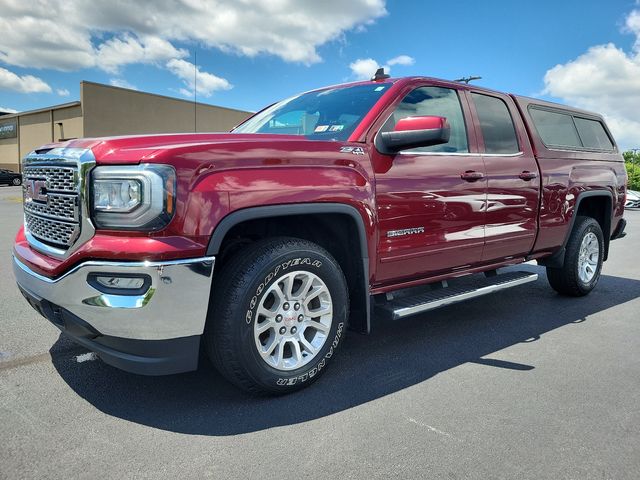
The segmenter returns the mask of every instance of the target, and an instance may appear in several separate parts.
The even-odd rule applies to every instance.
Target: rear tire
[[[23,183],[22,182],[21,178],[17,177],[16,177],[12,179],[12,185],[15,186],[19,186]]]
[[[338,264],[328,252],[312,242],[293,238],[280,237],[261,240],[236,252],[214,279],[212,299],[204,335],[204,346],[215,367],[232,383],[244,390],[254,394],[285,394],[308,386],[325,371],[345,333],[349,306],[348,291],[345,278]]]
[[[594,289],[600,277],[604,251],[604,237],[599,223],[591,217],[579,216],[576,221],[567,244],[563,267],[557,268],[547,267],[547,277],[551,287],[559,293],[565,295],[578,297],[587,295]]]

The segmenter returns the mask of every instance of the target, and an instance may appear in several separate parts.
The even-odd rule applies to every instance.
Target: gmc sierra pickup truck
[[[601,115],[451,81],[420,77],[393,79],[380,73],[370,81],[333,86],[300,94],[265,108],[228,133],[151,135],[73,140],[36,149],[23,159],[24,225],[15,238],[13,266],[19,289],[30,304],[63,332],[113,366],[140,374],[170,374],[196,369],[201,348],[227,380],[252,393],[287,393],[313,383],[333,360],[348,328],[367,333],[374,313],[391,321],[536,280],[536,273],[499,269],[533,259],[545,266],[550,286],[562,295],[585,296],[596,286],[612,240],[623,236],[626,174],[620,153]]]

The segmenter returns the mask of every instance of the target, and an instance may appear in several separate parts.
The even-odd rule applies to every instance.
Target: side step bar
[[[398,320],[413,315],[481,296],[538,280],[538,274],[521,271],[516,271],[499,274],[487,277],[470,278],[460,286],[450,286],[429,291],[415,295],[393,299],[376,307],[383,316],[393,320]]]

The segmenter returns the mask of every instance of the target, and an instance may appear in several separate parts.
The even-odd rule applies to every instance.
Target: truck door
[[[372,158],[376,181],[377,210],[379,226],[378,259],[376,284],[381,285],[392,280],[417,278],[445,273],[477,264],[481,261],[484,239],[486,183],[483,159],[477,151],[474,128],[468,128],[472,123],[466,98],[460,89],[447,86],[422,86],[408,91],[392,111],[380,131],[392,130],[399,119],[411,116],[441,116],[447,118],[451,127],[450,141],[446,144],[408,150],[392,155],[384,155],[372,148]]]
[[[471,107],[474,115],[479,147],[482,152],[487,175],[487,203],[485,237],[485,245],[482,257],[483,262],[487,262],[525,256],[531,251],[536,237],[540,186],[539,170],[522,120],[514,104],[508,96],[470,90],[469,94]]]

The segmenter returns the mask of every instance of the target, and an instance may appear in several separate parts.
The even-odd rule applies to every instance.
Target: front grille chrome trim
[[[52,166],[48,165],[42,166],[25,166],[22,172],[24,180],[33,179],[46,179],[46,186],[47,190],[58,192],[77,193],[77,167],[59,166]]]
[[[53,179],[47,182],[47,194],[53,201],[41,202],[25,202],[24,213],[25,236],[30,245],[36,250],[58,259],[66,259],[95,234],[95,228],[90,219],[89,202],[90,171],[95,167],[95,157],[90,149],[76,148],[54,148],[43,153],[31,152],[23,159],[22,166],[25,179]],[[34,218],[43,223],[48,222],[54,230],[61,229],[69,234],[68,242],[64,242],[57,238],[46,238],[30,231],[27,225],[29,221],[33,222]],[[69,201],[73,197],[76,208],[70,209]],[[69,173],[71,172],[75,188],[71,189]],[[70,230],[69,225],[74,225]]]
[[[80,231],[80,225],[75,223],[59,221],[44,217],[32,215],[25,212],[25,227],[31,235],[43,241],[53,244],[62,248],[66,249],[73,245],[77,239]]]
[[[48,200],[46,203],[34,202],[24,202],[24,209],[25,213],[44,218],[63,221],[78,223],[80,218],[78,206],[76,205],[77,199],[77,194],[72,195],[67,193],[66,194],[54,193],[48,193]]]

